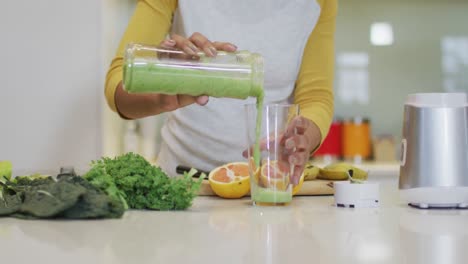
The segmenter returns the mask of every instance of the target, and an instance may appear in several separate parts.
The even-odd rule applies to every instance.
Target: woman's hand
[[[309,160],[310,154],[321,142],[321,133],[317,125],[310,120],[302,116],[298,116],[291,121],[282,137],[279,144],[284,147],[288,163],[294,165],[294,170],[291,176],[291,180],[294,185],[298,184],[307,162]]]
[[[188,38],[185,38],[179,35],[175,34],[171,34],[171,39],[163,41],[161,44],[162,47],[169,48],[175,48],[181,50],[190,55],[196,55],[196,53],[202,51],[208,56],[213,57],[217,55],[217,51],[220,50],[229,52],[233,52],[237,50],[237,48],[234,44],[226,42],[217,42],[219,41],[212,42],[202,34],[197,32],[193,34]]]
[[[274,149],[277,144],[276,141],[279,140],[279,150],[280,154],[278,160],[286,164],[294,165],[294,169],[292,175],[290,176],[292,184],[297,185],[304,170],[306,164],[309,159],[311,152],[321,143],[321,133],[317,125],[305,117],[297,116],[289,123],[285,132],[278,137],[278,139],[271,137],[269,142],[263,139],[260,143],[260,150]],[[246,159],[248,156],[248,152],[253,153],[253,146],[248,150],[244,150],[243,155]]]
[[[128,119],[136,119],[159,114],[175,110],[182,107],[196,103],[199,105],[205,105],[208,101],[208,96],[198,96],[196,97],[188,95],[176,95],[154,94],[129,94],[123,89],[122,82],[120,82],[115,93],[115,102],[119,114]]]
[[[158,114],[170,111],[196,103],[199,105],[204,105],[208,103],[208,96],[171,95],[159,94],[130,94],[125,91],[120,83],[117,88],[115,95],[115,102],[118,110],[121,115],[127,118],[135,119]],[[225,42],[212,42],[199,32],[192,34],[189,38],[185,38],[179,35],[173,34],[170,39],[161,42],[160,47],[168,49],[179,49],[191,56],[196,55],[197,52],[203,51],[207,56],[212,57],[216,56],[218,50],[232,52],[236,51],[237,47],[231,43]]]

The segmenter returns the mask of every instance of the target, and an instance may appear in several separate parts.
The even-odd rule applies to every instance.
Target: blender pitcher
[[[195,96],[206,95],[216,97],[223,97],[244,99],[250,96],[257,97],[263,94],[263,59],[261,55],[247,51],[229,52],[220,52],[214,57],[209,57],[201,52],[194,56],[189,55],[179,50],[173,50],[163,49],[153,46],[132,43],[127,46],[124,57],[123,76],[123,88],[130,93],[149,93],[174,94],[183,94]]]

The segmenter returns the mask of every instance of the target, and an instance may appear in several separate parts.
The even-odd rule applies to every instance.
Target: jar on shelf
[[[343,121],[339,118],[335,118],[331,125],[328,133],[322,144],[313,155],[314,158],[319,158],[329,161],[336,160],[342,158],[342,129]]]
[[[354,117],[343,121],[342,139],[343,153],[343,158],[347,160],[352,160],[358,162],[362,160],[366,160],[371,158],[371,130],[370,121],[368,118],[360,117]]]

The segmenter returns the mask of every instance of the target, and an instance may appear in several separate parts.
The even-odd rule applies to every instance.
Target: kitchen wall
[[[410,1],[400,0],[383,1],[367,0],[340,0],[339,5],[339,14],[337,19],[336,50],[337,57],[335,89],[336,95],[336,116],[345,118],[357,115],[370,117],[374,134],[391,134],[397,137],[401,136],[403,105],[407,94],[418,92],[447,92],[457,91],[468,92],[468,0],[414,0]],[[371,24],[377,22],[385,22],[393,27],[393,45],[377,46],[371,44],[370,37]]]
[[[114,56],[122,35],[127,25],[129,19],[134,9],[136,2],[135,0],[104,0],[103,3],[102,19],[103,39],[102,43],[104,64],[103,69],[105,73],[109,65]],[[102,140],[103,138],[103,155],[115,155],[120,153],[123,148],[122,136],[124,131],[124,126],[126,122],[121,119],[107,107],[107,104],[103,103],[103,107],[102,111],[103,121]],[[102,92],[105,87],[101,87]]]
[[[102,1],[90,0],[72,1],[52,0],[30,1],[2,1],[0,5],[0,30],[1,34],[0,49],[0,84],[0,160],[7,159],[12,161],[17,172],[57,169],[62,165],[84,166],[92,159],[98,158],[102,152],[101,128],[102,88],[103,84],[102,33],[101,21]]]
[[[49,171],[63,165],[73,165],[81,168],[86,167],[90,160],[99,158],[103,155],[114,155],[122,152],[122,135],[126,123],[108,109],[104,99],[103,92],[105,74],[135,5],[136,0],[105,0],[61,1],[55,0],[33,1],[5,1],[0,4],[0,31],[2,35],[0,45],[1,52],[0,75],[1,86],[0,105],[0,160],[7,159],[13,161],[17,173],[33,171]],[[146,131],[152,131],[156,118],[147,118]]]
[[[136,2],[135,0],[105,0],[103,11],[103,33],[104,37],[103,44],[105,67],[105,71],[113,58],[119,45],[120,39],[126,28],[128,21],[133,13]],[[132,121],[122,120],[105,105],[102,111],[103,117],[103,128],[102,132],[103,144],[103,155],[108,156],[117,155],[131,148],[127,144],[132,144],[127,142],[126,137]],[[164,114],[151,117],[138,120],[138,132],[140,135],[137,150],[130,150],[140,153],[150,160],[154,159],[159,148],[160,136],[159,132],[165,118]]]

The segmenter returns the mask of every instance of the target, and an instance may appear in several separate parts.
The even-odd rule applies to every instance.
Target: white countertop
[[[289,207],[253,207],[248,199],[238,200],[225,200],[212,197],[197,197],[191,210],[172,212],[142,211],[128,211],[122,219],[112,220],[68,221],[31,221],[0,217],[0,263],[78,263],[82,264],[97,263],[253,263],[408,263],[468,263],[468,210],[420,210],[409,207],[399,201],[395,175],[370,178],[381,182],[381,207],[374,209],[337,208],[333,206],[333,196],[309,197],[295,197]]]

